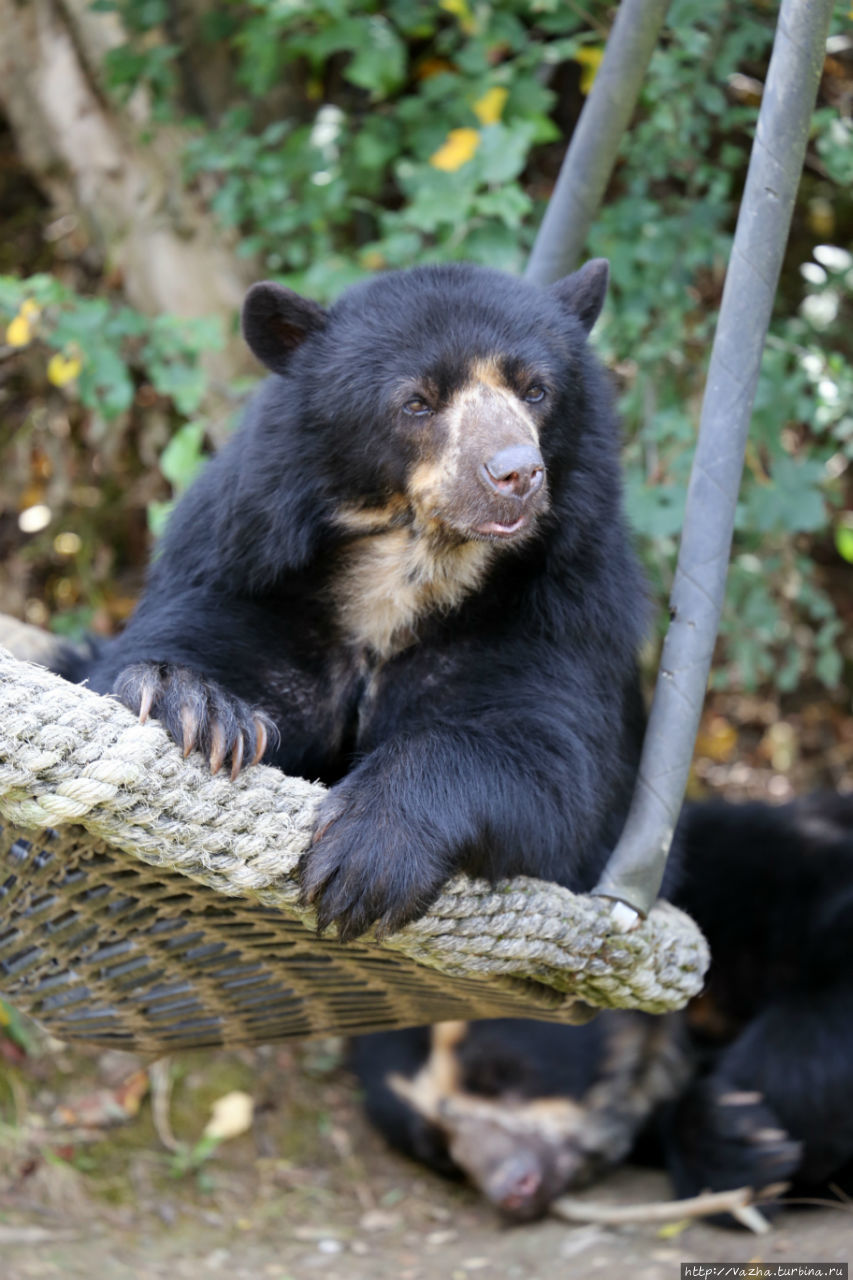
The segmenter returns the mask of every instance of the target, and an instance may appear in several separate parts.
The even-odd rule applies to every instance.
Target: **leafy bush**
[[[466,0],[447,0],[438,6],[410,0],[282,6],[274,0],[252,0],[235,37],[240,58],[239,77],[255,103],[228,112],[219,127],[197,138],[188,151],[189,173],[219,177],[212,204],[227,225],[241,229],[245,251],[261,254],[268,269],[285,276],[293,286],[326,298],[364,272],[427,260],[461,257],[517,270],[531,241],[533,200],[518,181],[534,145],[560,136],[548,116],[556,98],[545,82],[550,68],[579,52],[590,38],[582,17],[566,9],[559,15],[518,2],[469,7]],[[292,116],[251,131],[259,101],[280,79],[294,76],[305,85],[306,100]]]
[[[208,384],[200,357],[223,345],[219,322],[211,319],[182,320],[172,316],[146,317],[128,307],[101,298],[81,297],[54,277],[42,274],[20,279],[0,275],[0,353],[4,360],[5,439],[23,438],[19,448],[5,460],[12,494],[19,504],[19,529],[32,537],[25,554],[46,575],[42,593],[51,606],[49,611],[36,599],[39,610],[30,621],[50,624],[67,634],[78,635],[92,626],[97,609],[106,605],[105,626],[124,616],[131,602],[118,599],[112,579],[118,546],[126,539],[111,522],[118,503],[134,488],[140,465],[152,467],[159,453],[161,471],[177,494],[200,465],[206,422],[199,412]],[[152,496],[160,492],[156,484],[142,487],[152,529],[158,532],[170,504]],[[17,382],[27,386],[24,398],[13,394]],[[63,567],[73,560],[73,575]]]
[[[590,237],[590,251],[611,258],[613,298],[598,340],[607,360],[623,374],[623,409],[629,433],[626,453],[629,509],[635,527],[644,536],[655,589],[662,595],[670,586],[701,397],[736,212],[758,108],[757,102],[730,102],[732,73],[744,66],[765,65],[773,31],[760,7],[740,6],[736,16],[723,1],[675,0],[669,15],[671,41],[655,54],[644,91],[642,118],[623,142],[619,197],[603,210]],[[853,257],[832,245],[818,245],[801,269],[804,294],[797,314],[775,320],[765,354],[750,433],[715,681],[752,687],[768,681],[789,690],[809,674],[832,686],[841,678],[840,623],[808,556],[806,536],[825,534],[839,504],[842,478],[853,452],[853,352],[839,322],[853,279]],[[839,119],[824,112],[815,119],[818,150]]]
[[[551,0],[386,0],[254,0],[197,8],[201,18],[182,46],[174,34],[165,0],[97,0],[93,8],[120,12],[130,43],[108,55],[108,79],[119,98],[144,85],[161,118],[179,119],[190,132],[186,173],[264,272],[323,300],[371,270],[462,257],[511,270],[521,269],[555,172],[560,134],[570,128],[601,55],[613,7],[597,0],[576,8]],[[710,345],[777,12],[760,0],[674,0],[606,201],[588,248],[611,259],[614,290],[596,341],[618,377],[625,424],[628,501],[658,593],[669,586]],[[851,220],[843,192],[850,179],[850,122],[824,106],[814,116],[813,164],[804,181],[780,304],[763,365],[739,510],[729,592],[715,678],[722,683],[792,685],[811,675],[831,685],[840,679],[839,623],[809,551],[819,539],[853,560],[853,519],[838,512],[853,439],[849,256],[834,243],[836,217]],[[202,65],[206,43],[228,52],[230,81],[203,126],[186,114],[185,62],[190,51]],[[199,457],[201,433],[191,426],[163,459],[173,481],[183,485]],[[167,359],[178,409],[199,375]],[[99,361],[113,364],[105,383],[121,399],[128,392],[107,345]],[[93,366],[79,381],[81,397],[97,384]],[[142,344],[142,361],[154,359],[152,330]],[[143,341],[138,333],[116,334],[111,341]]]
[[[202,352],[221,348],[223,335],[216,319],[181,319],[166,314],[151,319],[128,307],[99,298],[82,297],[52,276],[44,274],[22,279],[0,275],[0,318],[6,321],[6,344],[18,350],[36,341],[53,354],[45,364],[45,378],[57,388],[73,384],[82,403],[109,422],[131,407],[135,394],[135,371],[144,376],[157,393],[169,399],[180,416],[189,418],[200,406],[207,383],[198,359]]]

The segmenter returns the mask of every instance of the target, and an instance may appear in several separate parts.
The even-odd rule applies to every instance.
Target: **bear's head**
[[[687,1077],[688,1061],[676,1020],[632,1012],[605,1012],[582,1026],[506,1020],[437,1023],[431,1028],[429,1053],[414,1076],[391,1072],[385,1078],[390,1092],[428,1125],[440,1152],[443,1141],[451,1162],[509,1220],[523,1222],[542,1216],[552,1201],[567,1190],[587,1184],[624,1158],[655,1107],[675,1097]]]
[[[294,421],[312,455],[323,459],[327,492],[332,494],[337,526],[359,536],[409,527],[436,549],[469,543],[518,544],[535,532],[551,502],[555,469],[565,468],[584,415],[577,402],[587,362],[586,337],[601,310],[607,286],[608,263],[597,259],[547,290],[502,273],[459,263],[385,274],[351,288],[329,311],[275,283],[259,283],[249,291],[243,311],[243,332],[254,355],[288,383],[287,392],[298,405]]]

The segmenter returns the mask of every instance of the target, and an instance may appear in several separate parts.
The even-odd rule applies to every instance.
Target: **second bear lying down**
[[[853,796],[819,796],[776,808],[761,804],[689,806],[683,816],[681,883],[672,896],[699,923],[711,944],[712,962],[706,989],[682,1014],[658,1018],[633,1012],[607,1012],[583,1027],[508,1020],[445,1024],[366,1036],[353,1043],[353,1065],[361,1080],[369,1116],[394,1145],[442,1173],[465,1174],[506,1215],[519,1221],[537,1217],[559,1193],[589,1181],[626,1156],[645,1125],[645,1151],[666,1163],[678,1195],[789,1183],[812,1197],[830,1182],[853,1188]]]

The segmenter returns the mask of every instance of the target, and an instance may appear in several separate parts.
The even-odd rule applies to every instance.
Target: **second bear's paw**
[[[232,779],[236,778],[243,766],[259,762],[277,733],[270,718],[218,684],[187,668],[167,663],[141,662],[126,667],[118,676],[113,687],[113,694],[144,723],[150,715],[160,721],[182,749],[185,757],[194,749],[200,750],[208,760],[213,773],[217,773],[228,759]]]
[[[343,783],[336,785],[320,808],[312,846],[301,862],[302,900],[316,907],[318,932],[335,925],[341,941],[351,941],[376,924],[378,937],[389,934],[422,915],[436,897],[448,875],[439,858],[431,856],[417,831],[407,829],[399,814],[367,799],[368,789]]]
[[[783,1127],[761,1093],[729,1087],[725,1082],[711,1078],[699,1082],[689,1089],[676,1108],[673,1129],[674,1145],[670,1152],[670,1164],[678,1196],[688,1197],[707,1191],[722,1191],[747,1186],[756,1191],[788,1182],[797,1169],[801,1155],[801,1146]]]

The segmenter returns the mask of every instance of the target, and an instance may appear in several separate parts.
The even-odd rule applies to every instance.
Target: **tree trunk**
[[[226,235],[182,182],[181,154],[184,137],[178,129],[151,126],[146,95],[138,92],[120,113],[111,106],[99,80],[104,53],[125,39],[114,14],[92,13],[86,0],[0,0],[0,106],[8,118],[24,163],[51,200],[58,215],[77,214],[100,265],[119,275],[127,302],[147,314],[170,312],[181,316],[220,315],[229,341],[226,352],[216,356],[214,375],[220,384],[251,367],[245,349],[233,332],[233,320],[252,272],[251,264],[237,260]]]

